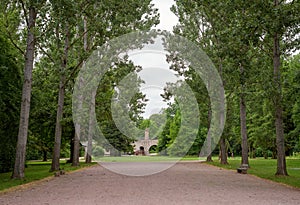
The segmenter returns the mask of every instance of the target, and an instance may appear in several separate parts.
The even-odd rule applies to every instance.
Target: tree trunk
[[[74,143],[75,131],[74,134],[71,138],[70,141],[70,159],[66,162],[68,163],[72,163],[73,161],[73,157],[74,153],[73,155],[74,147]]]
[[[61,64],[61,74],[59,87],[58,102],[57,114],[56,118],[55,137],[55,141],[54,146],[52,163],[51,167],[51,171],[58,171],[60,166],[59,165],[61,142],[62,128],[61,121],[63,117],[64,100],[65,94],[65,84],[66,80],[65,73],[67,65],[68,54],[69,42],[69,30],[67,22],[66,25],[66,29],[65,44],[64,53]]]
[[[72,162],[72,166],[79,166],[79,153],[80,145],[79,136],[77,132],[75,130],[75,134],[73,144],[73,153]]]
[[[207,156],[206,161],[207,162],[213,162],[212,158],[212,154],[211,154]]]
[[[220,163],[223,164],[228,164],[227,159],[227,155],[226,142],[224,136],[222,135],[220,139]],[[225,97],[223,92],[221,91],[224,89],[220,89],[220,93],[221,105],[224,107],[221,107],[219,119],[220,120],[220,124],[223,126],[225,122],[225,112],[224,114],[225,106]],[[220,58],[219,70],[219,74],[221,78],[223,81],[223,86],[225,86],[225,83],[223,77],[222,79],[223,69],[223,60]]]
[[[72,157],[70,158],[72,163],[72,166],[79,166],[79,154],[80,142],[82,131],[80,122],[76,122],[75,125],[75,131],[74,136],[72,142],[72,150],[71,155]],[[81,93],[78,97],[78,101],[79,105],[78,104],[78,109],[82,109],[82,97]],[[81,78],[79,84],[79,90],[81,86]]]
[[[226,144],[224,136],[222,136],[220,140],[220,156],[221,154],[220,159],[221,159],[220,163],[223,164],[228,164],[227,157],[227,153]]]
[[[26,52],[25,57],[24,80],[22,92],[22,97],[20,117],[20,121],[19,128],[17,145],[16,150],[16,155],[14,169],[12,176],[12,178],[22,179],[24,176],[26,153],[26,147],[28,132],[30,105],[32,85],[32,72],[34,59],[35,45],[35,36],[34,32],[35,24],[37,13],[35,7],[30,7],[29,10],[28,28],[27,41]]]
[[[281,86],[280,67],[280,42],[279,35],[275,32],[274,39],[273,57],[274,75],[274,82],[276,91],[275,94],[275,98],[274,102],[275,106],[275,117],[276,135],[277,157],[277,170],[276,175],[281,175],[286,176],[288,175],[286,167],[285,150],[284,135],[283,118],[282,114],[283,110],[282,105],[282,90]],[[275,5],[278,5],[278,0],[275,0]]]
[[[240,123],[241,129],[242,145],[241,143],[242,149],[242,159],[241,164],[248,165],[249,167],[248,154],[248,146],[247,133],[246,114],[246,109],[245,90],[245,83],[244,70],[243,66],[240,67],[241,81],[241,85],[240,104]]]
[[[49,153],[45,150],[43,150],[43,161],[46,162],[47,160],[47,153]]]
[[[91,163],[92,159],[92,143],[94,134],[93,131],[95,128],[95,123],[94,119],[95,113],[95,105],[96,91],[93,91],[91,99],[90,107],[89,120],[88,140],[87,147],[86,163]]]
[[[212,113],[211,108],[209,105],[208,116],[208,127],[207,142],[208,142],[207,145],[208,155],[206,159],[207,162],[213,162],[212,157],[211,139],[211,135],[210,126],[212,115],[211,117]]]
[[[63,117],[63,111],[64,101],[65,89],[64,87],[65,77],[63,73],[60,80],[59,90],[58,103],[58,104],[56,120],[55,135],[55,140],[53,153],[53,157],[52,162],[51,171],[58,171],[60,167],[59,160],[60,160],[60,156],[61,142],[62,128],[61,121]]]

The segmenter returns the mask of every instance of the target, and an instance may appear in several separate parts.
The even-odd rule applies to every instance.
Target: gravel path
[[[53,204],[57,205],[64,204],[81,205],[98,204],[103,205],[118,204],[127,205],[132,204],[153,205],[158,204],[162,205],[185,204],[200,204],[211,205],[228,204],[232,205],[236,204],[251,205],[263,204],[266,205],[270,204],[274,205],[278,204],[287,205],[300,204],[300,190],[265,180],[249,175],[236,174],[236,172],[222,169],[201,163],[193,162],[195,163],[179,163],[167,170],[150,176],[135,177],[120,175],[105,169],[101,166],[96,166],[76,172],[58,177],[52,178],[46,181],[32,185],[24,189],[0,195],[0,205],[10,204],[17,205],[40,205]]]

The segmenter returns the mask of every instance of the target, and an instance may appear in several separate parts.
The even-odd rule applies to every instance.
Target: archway
[[[145,155],[145,150],[144,146],[140,146],[138,151],[135,152],[136,155]]]
[[[158,150],[157,151],[157,146],[158,145],[154,144],[150,146],[149,149],[149,154],[157,154]]]

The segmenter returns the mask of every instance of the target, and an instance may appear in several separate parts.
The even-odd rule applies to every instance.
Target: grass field
[[[249,161],[250,169],[248,169],[248,173],[257,176],[261,178],[268,179],[277,182],[300,188],[300,158],[288,158],[286,159],[287,165],[287,169],[289,176],[275,176],[277,163],[276,159],[267,159],[257,158],[255,159],[250,159]],[[217,158],[213,158],[214,162],[208,163],[209,164],[223,168],[236,170],[240,165],[241,161],[241,157],[234,157],[236,158],[232,158],[228,159],[229,164],[227,165],[221,165],[218,160]]]
[[[53,176],[53,173],[49,171],[51,167],[51,161],[45,162],[36,161],[32,161],[27,163],[27,168],[25,168],[25,179],[21,180],[13,179],[11,179],[11,172],[7,173],[0,173],[0,192],[3,190],[20,185],[35,181],[46,178],[50,176]],[[82,163],[81,162],[79,167],[72,167],[71,164],[66,164],[64,160],[62,160],[61,163],[61,169],[64,169],[66,173],[67,172],[73,171],[78,169],[96,164],[97,163],[88,164]]]
[[[170,162],[182,161],[199,160],[199,157],[193,156],[187,156],[182,158],[178,157],[159,156],[137,156],[132,155],[132,156],[113,157],[102,157],[95,159],[95,161],[100,162],[166,162],[170,161]],[[204,158],[203,159],[204,161]]]

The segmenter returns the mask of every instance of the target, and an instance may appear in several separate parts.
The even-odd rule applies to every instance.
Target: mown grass
[[[275,176],[276,171],[277,167],[277,163],[276,159],[269,159],[258,158],[254,159],[250,159],[249,161],[250,169],[248,169],[248,173],[259,177],[288,185],[295,187],[300,188],[300,158],[287,158],[286,161],[287,165],[287,169],[289,176]],[[241,161],[241,157],[234,157],[236,158],[232,158],[228,159],[229,164],[227,165],[221,165],[218,160],[217,158],[213,158],[214,162],[207,163],[209,164],[223,168],[236,170],[240,165]]]
[[[17,179],[11,179],[12,172],[6,173],[0,173],[0,192],[9,188],[29,183],[35,181],[43,179],[54,175],[53,173],[49,171],[51,167],[51,163],[50,161],[46,162],[36,161],[32,161],[25,163],[27,164],[27,168],[25,168],[25,178],[21,180]],[[65,170],[65,172],[69,172],[96,164],[96,163],[87,164],[83,163],[80,163],[80,166],[76,167],[72,167],[71,164],[66,164],[65,160],[61,161],[61,169]]]
[[[186,156],[182,158],[178,157],[160,156],[137,156],[134,155],[130,156],[115,157],[107,156],[94,159],[99,162],[168,162],[184,161],[199,160],[199,157],[193,156]]]

